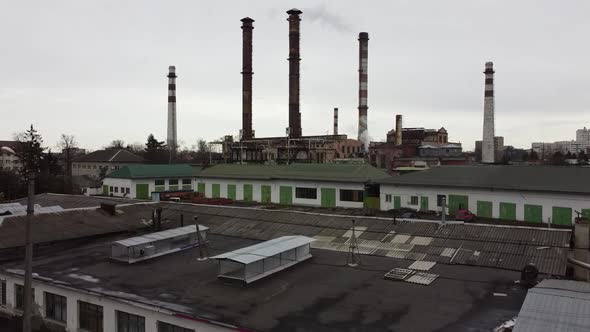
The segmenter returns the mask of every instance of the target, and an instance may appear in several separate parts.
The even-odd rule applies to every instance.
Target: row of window
[[[112,193],[119,193],[119,189],[122,194],[130,194],[130,188],[126,187],[119,187],[109,186],[109,192]]]
[[[100,332],[104,331],[104,315],[102,306],[78,300],[79,329],[91,332]],[[54,321],[65,323],[67,320],[67,301],[66,297],[48,292],[44,292],[45,304],[45,317]],[[145,332],[145,317],[117,310],[115,310],[116,320],[117,332]],[[164,322],[157,321],[157,332],[195,332],[194,330],[185,328]],[[23,310],[24,289],[23,285],[15,284],[15,309],[19,310]],[[0,280],[0,305],[6,306],[6,280]],[[33,302],[34,300],[34,288],[33,290]]]
[[[100,168],[104,168],[109,169],[109,166],[107,165],[101,166],[103,165],[89,164],[73,164],[72,168],[85,169],[91,169],[95,170]],[[119,166],[111,166],[110,169],[113,170],[117,170],[121,167]]]
[[[155,186],[165,186],[165,180],[163,179],[159,179],[155,180]],[[177,179],[169,179],[168,182],[169,185],[177,185],[179,184],[179,180]],[[182,179],[182,185],[191,185],[192,183],[192,179]]]

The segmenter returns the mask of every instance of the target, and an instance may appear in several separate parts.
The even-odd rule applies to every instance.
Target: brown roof
[[[73,160],[76,162],[99,162],[122,163],[143,163],[147,162],[145,159],[130,152],[126,150],[122,149],[107,149],[105,150],[99,150],[79,157]]]

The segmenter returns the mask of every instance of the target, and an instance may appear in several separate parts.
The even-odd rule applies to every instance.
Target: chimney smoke
[[[242,95],[243,99],[242,110],[242,139],[249,140],[253,138],[252,121],[252,74],[253,76],[252,67],[252,42],[253,24],[254,20],[248,17],[246,17],[241,20],[243,33],[243,56],[242,79]]]
[[[367,117],[368,103],[367,105],[368,91],[368,42],[369,38],[367,32],[361,32],[358,39],[359,41],[359,104],[358,108],[359,112],[358,135],[358,140],[362,141],[364,150],[368,150],[369,141],[368,132]]]
[[[402,129],[403,131],[402,122],[402,115],[396,115],[396,136],[395,145],[402,145]]]
[[[484,71],[485,77],[484,102],[484,118],[483,129],[482,152],[482,163],[495,163],[495,153],[494,138],[495,134],[494,123],[494,86],[493,82],[495,73],[492,62],[486,62]]]
[[[291,138],[299,138],[302,134],[300,106],[299,104],[300,100],[300,48],[300,22],[301,20],[299,16],[302,12],[297,9],[292,9],[287,11],[289,24],[289,97],[289,134]]]

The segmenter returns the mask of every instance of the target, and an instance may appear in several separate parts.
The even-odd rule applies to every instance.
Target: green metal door
[[[220,184],[212,184],[212,197],[215,198],[219,198],[220,196]]]
[[[287,205],[292,205],[292,194],[293,190],[292,187],[288,186],[280,186],[280,204]]]
[[[234,200],[236,200],[236,185],[234,184],[228,184],[227,187],[227,198]]]
[[[476,213],[478,217],[488,218],[492,218],[492,212],[493,206],[492,202],[486,201],[477,201],[477,213]]]
[[[538,205],[534,205],[526,204],[524,206],[524,221],[529,222],[542,223],[542,206]]]
[[[243,187],[243,200],[246,201],[253,201],[253,186],[250,184],[244,184]]]
[[[149,197],[149,185],[147,184],[136,184],[136,198],[141,199],[148,199]]]
[[[205,183],[198,183],[198,189],[197,191],[204,196],[205,196],[206,188],[205,190],[206,186]]]
[[[398,209],[401,208],[401,197],[399,196],[394,196],[394,209]]]
[[[109,194],[109,186],[107,185],[103,185],[103,194],[104,196],[108,196]]]
[[[449,195],[448,198],[448,211],[449,215],[455,215],[457,211],[461,208],[462,209],[468,209],[468,196],[464,195]]]
[[[581,212],[581,216],[590,220],[590,209],[582,209]]]
[[[552,218],[551,222],[554,224],[561,225],[571,225],[572,223],[572,209],[570,208],[558,207],[553,207],[552,212]]]
[[[335,207],[336,205],[336,189],[334,188],[321,188],[321,206],[324,207]]]
[[[500,207],[500,219],[507,220],[516,220],[516,204],[512,203],[500,202],[499,209]]]
[[[426,197],[422,196],[421,198],[420,196],[420,210],[423,211],[428,211],[429,202],[428,197]]]
[[[267,185],[262,185],[261,188],[261,202],[264,203],[270,203],[271,201],[271,187]]]

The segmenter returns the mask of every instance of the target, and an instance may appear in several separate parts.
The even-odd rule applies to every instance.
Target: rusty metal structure
[[[359,104],[358,109],[359,113],[358,134],[358,140],[363,142],[365,149],[368,148],[368,144],[369,140],[368,133],[367,117],[368,105],[367,101],[368,97],[368,45],[369,37],[367,32],[361,32],[358,39],[359,41]]]
[[[292,9],[287,11],[289,24],[289,98],[289,137],[296,139],[302,137],[300,105],[300,50],[300,22],[301,20],[299,16],[302,12],[297,9]]]
[[[254,20],[248,17],[246,17],[241,20],[242,24],[242,34],[243,38],[242,53],[243,56],[242,67],[242,139],[249,140],[253,138],[252,119],[252,78],[253,74],[252,69],[252,42],[253,24]]]

